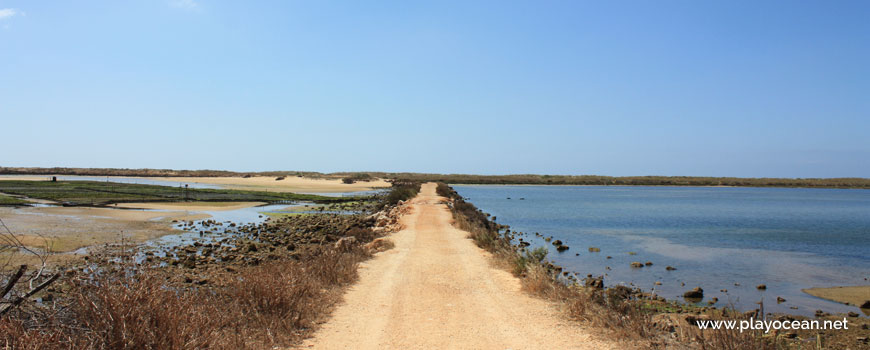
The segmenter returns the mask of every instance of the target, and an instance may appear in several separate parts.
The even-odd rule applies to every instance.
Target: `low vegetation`
[[[11,206],[14,205],[20,205],[27,204],[28,202],[24,200],[3,194],[0,194],[0,206],[7,205]]]
[[[421,182],[406,181],[404,182],[393,182],[391,190],[383,197],[382,202],[383,206],[390,206],[398,204],[398,202],[412,199],[419,193],[421,186]]]
[[[402,174],[374,174],[380,176],[397,179],[401,181],[438,182],[453,184],[495,184],[500,185],[523,184],[548,185],[588,185],[633,186],[637,185],[652,186],[727,186],[750,187],[806,187],[829,188],[870,188],[870,179],[866,178],[751,178],[717,177],[661,176],[640,176],[618,177],[583,175],[578,176],[568,175],[473,175],[453,174],[447,175],[437,174],[400,173]]]
[[[124,202],[197,201],[262,201],[267,202],[290,201],[339,202],[359,199],[351,197],[332,197],[281,192],[270,192],[216,189],[198,189],[152,185],[89,181],[37,181],[5,180],[0,182],[0,192],[24,196],[32,198],[50,200],[70,205],[103,205]]]

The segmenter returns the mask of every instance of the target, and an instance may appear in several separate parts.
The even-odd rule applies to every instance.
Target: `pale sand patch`
[[[185,183],[197,183],[218,185],[222,187],[233,189],[280,192],[311,193],[333,193],[367,191],[379,188],[391,187],[391,183],[378,179],[368,182],[358,182],[351,184],[345,184],[339,179],[322,179],[302,178],[294,176],[289,176],[282,180],[278,180],[274,177],[255,176],[250,178],[234,177],[157,177],[149,179]]]
[[[842,303],[849,303],[850,305],[859,306],[865,302],[870,300],[870,285],[865,286],[847,286],[824,288],[816,288],[802,289],[803,292],[821,298]]]
[[[141,242],[168,234],[180,232],[169,225],[172,220],[196,220],[208,218],[208,214],[192,214],[186,211],[169,211],[165,212],[104,208],[70,207],[38,207],[14,208],[0,207],[0,216],[13,233],[30,243],[40,247],[45,244],[39,236],[46,238],[50,249],[55,252],[70,252],[82,247],[111,243],[119,243],[123,240],[129,242]]]
[[[169,210],[204,211],[219,211],[234,210],[268,204],[264,202],[155,202],[153,203],[119,203],[114,207],[123,208],[146,209]]]

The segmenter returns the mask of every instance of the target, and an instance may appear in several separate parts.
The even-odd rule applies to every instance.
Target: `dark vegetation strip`
[[[237,228],[240,236],[228,245],[178,247],[172,259],[178,263],[156,264],[158,260],[137,263],[128,255],[92,258],[88,266],[67,270],[59,285],[51,288],[51,302],[25,305],[0,318],[0,345],[14,349],[260,349],[292,346],[311,333],[337,303],[345,288],[357,278],[358,263],[371,257],[371,244],[379,235],[373,228],[374,216],[356,215],[312,214],[266,222],[262,224]],[[395,192],[381,198],[378,207],[389,207],[391,203],[406,199],[420,184],[400,184],[394,188]],[[100,266],[96,273],[91,272],[94,265]],[[216,252],[207,256],[205,249]]]
[[[404,173],[402,174],[391,174],[391,178],[410,181],[435,182],[442,182],[452,184],[474,184],[519,185],[523,184],[536,185],[601,185],[624,186],[724,186],[749,187],[796,187],[819,188],[870,188],[870,179],[866,178],[756,178],[712,177],[664,176],[640,176],[618,177],[583,175],[578,176],[566,175],[469,175],[455,174],[449,175]]]
[[[305,194],[219,189],[197,189],[166,186],[90,181],[33,181],[5,180],[0,182],[0,192],[24,196],[32,198],[50,200],[73,205],[104,205],[123,202],[149,202],[172,201],[262,201],[266,202],[287,201],[341,202],[359,200],[357,197],[333,197]]]
[[[491,220],[489,216],[464,199],[454,190],[444,183],[438,183],[437,193],[452,200],[450,205],[457,227],[470,233],[470,238],[480,247],[492,253],[498,263],[520,279],[524,290],[532,294],[558,303],[563,306],[569,317],[607,329],[616,337],[645,348],[740,349],[778,349],[776,341],[757,331],[720,330],[701,332],[694,326],[685,327],[678,335],[668,328],[654,308],[650,308],[648,302],[639,298],[626,287],[604,288],[601,283],[591,287],[572,284],[560,277],[561,269],[546,260],[547,250],[543,248],[529,250],[511,243],[513,238],[503,226]],[[716,319],[736,319],[745,315],[727,310],[717,310]]]
[[[749,187],[797,187],[820,188],[870,188],[870,178],[749,178],[727,177],[671,176],[631,176],[619,177],[588,175],[549,175],[527,174],[500,175],[446,174],[367,172],[344,172],[328,173],[289,171],[239,172],[211,170],[132,169],[102,168],[45,168],[23,167],[0,167],[0,174],[41,175],[124,176],[158,177],[163,176],[190,177],[214,177],[223,176],[234,177],[257,176],[297,176],[301,177],[341,179],[347,183],[370,180],[376,178],[418,182],[442,182],[452,184],[559,185],[672,186],[726,186]]]

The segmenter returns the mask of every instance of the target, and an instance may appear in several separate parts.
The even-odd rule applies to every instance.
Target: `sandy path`
[[[564,319],[548,302],[530,297],[520,290],[520,282],[507,272],[491,267],[486,252],[476,247],[467,237],[467,233],[451,226],[451,215],[442,198],[435,195],[435,184],[425,184],[420,194],[412,202],[412,212],[401,219],[406,229],[391,235],[395,248],[381,254],[362,265],[360,281],[345,294],[345,303],[339,306],[331,319],[302,347],[320,349],[598,349],[616,347],[598,340],[593,340],[587,331]]]

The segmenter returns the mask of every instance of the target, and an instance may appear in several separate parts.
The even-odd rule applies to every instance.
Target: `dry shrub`
[[[151,274],[146,273],[135,278],[114,279],[106,277],[79,284],[74,294],[75,298],[72,310],[77,326],[88,331],[89,340],[101,347],[120,349],[150,348],[155,349],[202,348],[211,345],[217,329],[221,326],[222,317],[212,317],[222,311],[209,300],[209,296],[203,293],[179,293],[163,286],[162,280]]]
[[[318,247],[301,260],[280,260],[242,268],[231,278],[201,286],[174,287],[165,283],[167,277],[164,270],[148,270],[133,274],[123,272],[101,275],[72,283],[58,320],[40,319],[33,327],[26,324],[27,315],[0,319],[0,345],[18,349],[256,349],[291,345],[312,331],[318,322],[338,299],[342,288],[356,279],[358,263],[371,256],[357,243],[342,251],[327,247]]]

